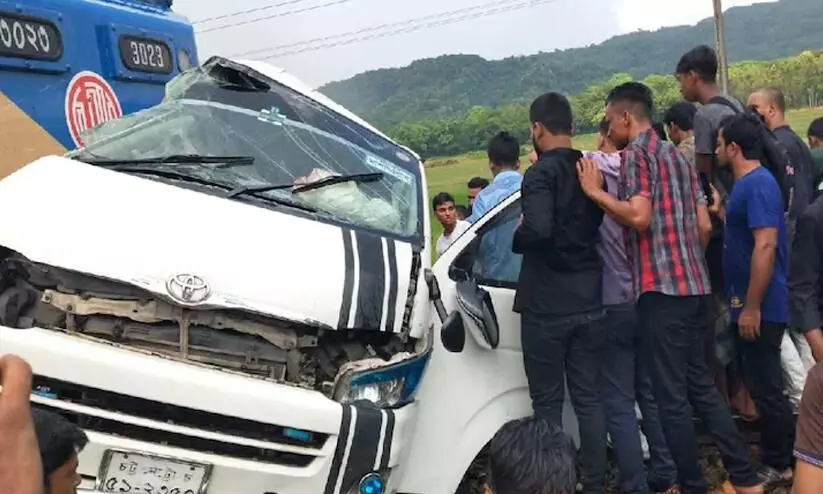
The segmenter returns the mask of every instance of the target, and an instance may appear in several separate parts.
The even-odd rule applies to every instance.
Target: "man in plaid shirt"
[[[653,102],[651,90],[642,84],[631,82],[615,87],[607,98],[606,116],[609,121],[609,137],[625,154],[617,199],[602,189],[603,177],[593,162],[582,159],[578,166],[581,186],[587,195],[610,216],[627,227],[628,251],[634,267],[633,278],[641,337],[641,356],[648,364],[666,438],[677,467],[682,494],[706,494],[707,486],[699,467],[697,445],[692,417],[692,406],[715,436],[726,467],[738,494],[763,493],[763,487],[754,469],[745,443],[736,428],[729,409],[714,384],[706,353],[709,339],[714,336],[707,327],[711,289],[703,251],[712,230],[706,202],[695,169],[673,145],[660,139],[651,124]]]

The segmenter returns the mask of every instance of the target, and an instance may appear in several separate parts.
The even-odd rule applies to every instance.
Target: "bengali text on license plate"
[[[104,468],[99,478],[97,490],[101,492],[112,493],[166,494],[202,494],[202,490],[206,483],[210,472],[210,466],[206,465],[136,453],[108,450],[104,459]]]

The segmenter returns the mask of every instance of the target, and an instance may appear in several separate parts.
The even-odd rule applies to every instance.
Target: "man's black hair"
[[[728,116],[722,120],[719,127],[719,131],[726,145],[735,144],[739,146],[744,157],[750,160],[761,160],[763,157],[763,135],[760,128],[761,124],[755,120],[756,117],[747,113],[742,113]]]
[[[455,203],[454,197],[450,194],[446,192],[442,192],[435,195],[432,201],[433,209],[436,209],[440,206],[449,202]]]
[[[488,179],[481,177],[474,177],[469,180],[467,184],[467,188],[472,189],[478,188],[483,189],[489,185]]]
[[[455,205],[455,210],[465,218],[468,218],[471,214],[469,210],[466,206],[462,205]]]
[[[569,100],[561,94],[556,92],[548,92],[536,98],[532,103],[529,110],[530,122],[541,124],[550,134],[571,136],[573,129],[573,118],[571,106]]]
[[[680,75],[695,72],[701,80],[707,83],[715,84],[717,79],[718,63],[717,56],[714,49],[706,45],[700,45],[682,55],[676,67],[676,74]]]
[[[604,117],[599,123],[599,133],[605,136],[607,136],[609,132],[610,126],[608,119]]]
[[[507,168],[514,168],[519,160],[520,150],[520,143],[516,137],[505,131],[501,131],[493,137],[490,141],[487,149],[487,153],[489,161],[496,166]]]
[[[573,494],[576,488],[575,449],[571,439],[558,427],[536,416],[532,416],[508,422],[494,435],[489,448],[489,486],[494,494]]]
[[[691,131],[693,128],[693,122],[697,109],[695,105],[686,101],[681,101],[671,106],[664,114],[663,122],[668,125],[676,125],[680,130],[687,131]]]
[[[665,128],[664,124],[661,122],[653,122],[652,127],[658,135],[659,139],[663,141],[668,141],[668,137]]]
[[[807,136],[810,138],[815,137],[813,138],[823,139],[823,117],[820,117],[812,121],[808,129]]]
[[[650,120],[653,112],[653,102],[652,91],[645,85],[639,82],[627,82],[612,89],[606,100],[606,104],[625,104],[629,107],[629,111],[638,118],[644,120]]]
[[[46,482],[51,474],[71,460],[71,458],[82,450],[88,442],[86,434],[77,426],[59,414],[37,408],[32,408],[32,416],[43,466],[43,471]]]

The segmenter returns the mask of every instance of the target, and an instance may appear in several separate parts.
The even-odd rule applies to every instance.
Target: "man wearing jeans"
[[[599,390],[600,368],[599,356],[605,341],[605,334],[600,323],[603,313],[601,296],[602,264],[597,248],[603,212],[583,194],[578,182],[576,164],[583,154],[571,148],[572,114],[568,100],[559,93],[547,93],[537,98],[530,107],[531,135],[540,159],[524,174],[521,190],[522,220],[514,235],[512,250],[523,258],[513,309],[521,314],[521,335],[525,370],[535,415],[562,427],[565,380],[579,422],[581,471],[580,480],[585,494],[604,494],[607,463],[605,419]]]
[[[787,250],[787,237],[782,194],[777,182],[770,172],[760,164],[757,157],[762,145],[758,124],[745,115],[736,115],[723,121],[718,134],[717,154],[719,162],[731,168],[736,182],[725,207],[718,201],[712,207],[725,223],[723,267],[730,313],[731,331],[735,338],[737,353],[744,379],[755,403],[764,427],[761,433],[764,469],[760,473],[770,486],[789,486],[793,463],[794,419],[788,398],[784,394],[783,372],[781,366],[781,344],[789,318],[786,276]]]
[[[600,229],[601,239],[599,247],[603,260],[603,301],[606,312],[604,324],[608,339],[602,355],[602,394],[607,421],[607,429],[611,438],[620,473],[620,486],[623,494],[644,494],[650,492],[676,492],[677,472],[666,443],[653,394],[651,380],[645,365],[636,357],[639,338],[634,294],[632,287],[632,268],[626,251],[624,227],[611,218],[605,216]],[[586,153],[586,159],[592,160],[602,173],[608,190],[617,193],[621,166],[621,155],[608,137],[609,125],[605,118],[600,125],[597,152]],[[643,421],[643,430],[648,441],[650,453],[650,469],[647,477],[643,462],[643,453],[637,426],[635,400],[640,405]]]
[[[618,148],[624,148],[624,160],[617,199],[601,189],[602,175],[592,163],[583,161],[579,164],[580,183],[587,195],[604,209],[609,216],[628,227],[629,253],[634,269],[634,291],[639,297],[637,307],[641,338],[641,357],[649,366],[664,432],[678,471],[680,487],[684,494],[706,494],[707,486],[698,463],[697,443],[692,419],[694,407],[715,437],[725,465],[738,494],[763,493],[763,487],[752,465],[745,443],[736,428],[729,409],[714,384],[706,356],[706,341],[711,335],[707,324],[711,290],[703,251],[711,231],[709,213],[695,169],[672,144],[661,140],[651,126],[652,91],[641,83],[629,82],[614,88],[607,97],[606,114],[609,121],[609,135]]]

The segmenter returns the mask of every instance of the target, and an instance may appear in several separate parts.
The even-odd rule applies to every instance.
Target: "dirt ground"
[[[702,454],[701,465],[704,475],[710,487],[710,491],[714,494],[735,494],[728,481],[728,476],[724,468],[718,450],[713,446],[702,446],[701,449]],[[757,445],[751,444],[750,451],[753,458],[758,465],[760,460],[760,451]],[[781,489],[767,491],[771,494],[790,494],[790,489]],[[619,490],[613,487],[608,494],[618,494]]]

